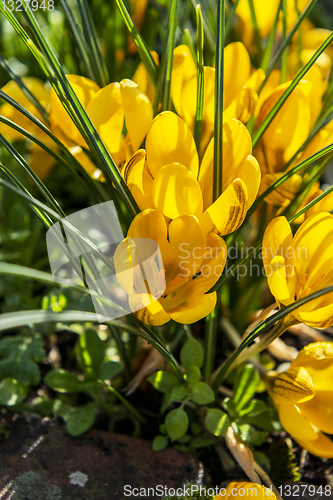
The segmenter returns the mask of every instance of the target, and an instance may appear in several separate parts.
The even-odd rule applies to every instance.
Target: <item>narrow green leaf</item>
[[[291,217],[288,220],[289,224],[295,221],[298,217],[304,214],[304,213],[315,205],[331,193],[333,192],[333,186],[329,188],[320,195],[310,202],[304,207]]]
[[[286,82],[287,78],[288,53],[288,47],[286,46],[283,51],[281,55],[281,75],[280,82],[281,84]],[[282,22],[283,40],[285,40],[287,35],[287,17],[288,13],[287,6],[287,0],[282,0],[282,14],[283,12]]]
[[[119,374],[123,369],[122,365],[120,363],[113,361],[105,361],[100,367],[99,374],[99,378],[104,381],[112,378]]]
[[[260,380],[259,375],[256,369],[251,365],[247,365],[243,368],[237,370],[235,378],[233,385],[234,391],[234,395],[233,399],[235,407],[235,411],[238,413],[249,401],[255,393],[257,389]]]
[[[105,356],[105,349],[103,341],[99,337],[96,331],[90,329],[85,331],[84,335],[80,335],[77,345],[77,353],[78,359],[84,371],[91,373],[97,380],[99,377],[100,368],[104,360]]]
[[[279,320],[281,320],[298,308],[307,303],[333,291],[333,285],[325,288],[300,299],[285,307],[280,310],[256,326],[242,342],[238,348],[226,361],[218,371],[213,382],[213,387],[215,394],[223,381],[233,363],[244,350],[248,346],[260,335],[272,328]]]
[[[138,51],[141,60],[145,67],[151,81],[154,86],[158,85],[157,84],[158,74],[157,66],[139,32],[135,26],[130,16],[128,11],[125,6],[123,0],[116,0],[117,6],[135,45]]]
[[[140,422],[144,424],[146,423],[146,419],[142,416],[130,402],[124,397],[113,387],[107,384],[104,381],[100,380],[98,382],[112,393],[129,409],[131,413],[133,413]]]
[[[316,161],[322,157],[332,152],[333,152],[333,143],[332,143],[309,157],[291,169],[282,176],[276,181],[260,195],[252,206],[249,210],[247,216],[249,217],[264,200],[267,196],[281,185],[287,180],[295,174],[300,172],[304,170]]]
[[[96,78],[93,67],[91,63],[91,54],[88,47],[83,35],[81,28],[76,21],[74,17],[73,10],[68,4],[67,0],[60,0],[60,3],[67,19],[69,26],[82,60],[84,66],[86,70],[87,74],[89,78],[97,83]]]
[[[49,117],[47,112],[38,100],[23,82],[22,78],[15,74],[6,60],[0,52],[0,64],[3,69],[7,72],[10,77],[18,86],[23,93],[29,100],[32,104],[39,112],[45,121],[49,124]]]
[[[305,18],[308,16],[314,7],[318,0],[311,0],[309,4],[305,8],[299,17],[297,21],[294,26],[285,38],[283,42],[280,46],[268,68],[267,68],[265,80],[262,83],[258,91],[258,95],[265,85],[268,79],[280,58],[285,49],[290,43],[292,38]]]
[[[157,89],[154,102],[154,115],[161,111],[166,111],[171,109],[171,100],[170,95],[173,60],[173,52],[175,45],[175,36],[177,24],[178,10],[178,0],[170,0],[168,25],[167,34],[167,38],[163,52],[158,81]]]
[[[256,13],[255,10],[253,0],[248,0],[249,7],[250,11],[252,26],[254,36],[254,40],[257,47],[257,49],[259,56],[261,56],[262,50],[262,46],[261,37],[257,21]]]
[[[196,52],[197,64],[197,92],[196,113],[195,117],[194,130],[193,134],[198,151],[199,151],[202,126],[203,115],[204,95],[204,57],[203,53],[204,47],[204,38],[203,21],[201,9],[200,5],[197,5],[196,11],[197,31],[197,48]],[[199,177],[199,171],[198,174]]]
[[[268,43],[264,53],[262,61],[260,66],[263,70],[266,73],[271,56],[273,51],[276,34],[279,20],[280,16],[280,11],[282,0],[281,1],[278,7],[276,16],[274,20],[274,23],[272,27],[268,41]]]
[[[96,78],[96,83],[101,87],[106,86],[109,81],[109,77],[107,68],[104,60],[101,53],[99,45],[96,31],[90,11],[89,6],[87,0],[78,0],[79,7],[84,30],[86,40],[90,48],[90,52],[92,57],[92,61]]]
[[[165,421],[166,429],[168,434],[172,441],[179,439],[184,436],[188,428],[189,420],[186,412],[182,408],[178,408],[170,411],[167,415]]]
[[[210,19],[215,17],[215,13],[214,12],[212,17],[212,12],[206,12],[207,6],[207,2],[205,2],[202,6],[203,26],[206,40],[209,46],[210,51],[214,53],[216,49],[216,38],[215,25],[211,24]],[[196,12],[197,5],[199,5],[199,1],[198,3],[197,0],[191,0],[191,4]]]
[[[230,419],[226,413],[219,409],[209,409],[206,415],[205,420],[205,424],[208,430],[214,435],[218,437],[225,437],[227,430],[230,425]]]
[[[269,126],[281,108],[292,92],[295,88],[312,66],[321,54],[323,53],[333,40],[333,31],[321,46],[315,53],[311,58],[307,64],[300,70],[292,82],[268,114],[264,121],[260,124],[254,135],[252,140],[253,148],[255,148],[262,136]]]
[[[218,0],[217,7],[217,43],[215,69],[215,106],[214,129],[214,159],[213,182],[213,203],[222,193],[222,189],[223,181],[222,177],[223,173],[223,99],[224,77],[224,48],[225,38],[224,34],[225,26],[225,0]]]
[[[203,374],[205,382],[208,382],[212,373],[214,366],[215,358],[216,338],[217,334],[218,312],[217,310],[218,306],[216,306],[210,315],[207,316],[205,320],[205,354]]]
[[[227,18],[225,29],[225,38],[226,40],[228,36],[234,19],[235,17],[236,11],[239,1],[240,0],[235,0],[232,5],[232,7]]]

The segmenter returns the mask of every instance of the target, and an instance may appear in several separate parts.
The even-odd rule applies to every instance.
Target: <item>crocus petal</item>
[[[34,143],[30,146],[30,166],[40,179],[42,180],[47,177],[50,171],[56,162],[56,160],[51,156],[43,149]],[[48,145],[54,148],[54,143],[49,137],[47,141],[43,141],[44,143],[46,142],[50,143]]]
[[[131,224],[128,232],[128,236],[132,238],[147,238],[155,240],[159,245],[161,241],[167,241],[167,225],[165,219],[163,215],[159,210],[155,209],[147,209],[137,215]]]
[[[325,286],[323,280],[325,276],[326,287],[333,278],[333,264],[332,259],[333,243],[333,216],[325,212],[313,216],[306,220],[299,228],[294,236],[293,245],[295,256],[295,264],[301,281],[298,288],[297,295],[304,292],[302,291],[307,288],[313,292]],[[317,299],[302,307],[297,313],[331,305],[330,296],[324,296],[320,299]],[[317,314],[315,321],[320,320]]]
[[[161,246],[161,250],[166,271],[167,284],[168,283],[178,275],[185,278],[191,277],[197,273],[203,261],[205,252],[206,237],[196,217],[191,215],[184,215],[171,221],[169,227],[169,247]]]
[[[203,201],[200,186],[197,180],[191,172],[184,166],[177,163],[173,163],[163,167],[158,171],[153,183],[153,188],[152,195],[155,206],[167,217],[174,219],[182,215],[194,215],[198,217],[202,216],[203,206]]]
[[[141,149],[135,153],[125,165],[122,171],[123,176],[126,183],[137,203],[141,210],[143,210],[154,207],[152,196],[153,180],[146,166],[146,151]]]
[[[139,148],[145,137],[151,125],[153,117],[153,111],[152,106],[148,98],[141,90],[136,83],[128,79],[120,81],[120,87],[122,102],[124,109],[126,126],[130,139],[133,150],[134,152]]]
[[[296,404],[304,402],[314,398],[315,394],[313,386],[313,381],[307,370],[303,367],[299,367],[295,368],[290,368],[278,376],[273,387],[273,395],[274,403],[278,405],[281,404]],[[303,404],[302,408],[304,408]]]
[[[200,223],[206,232],[207,233],[215,233],[221,235],[227,235],[234,231],[241,225],[245,218],[248,206],[246,184],[240,179],[236,179],[209,208],[208,207],[200,218]]]
[[[164,310],[162,306],[158,300],[152,301],[148,306],[147,303],[149,300],[149,294],[134,294],[129,297],[129,304],[131,309],[134,313],[137,318],[144,323],[155,326],[159,326],[164,324],[168,322],[171,318],[169,314]],[[150,297],[151,301],[153,299]]]
[[[251,66],[250,57],[244,45],[240,42],[234,42],[226,46],[224,52],[224,93],[225,91],[224,100],[224,105],[226,109],[236,97],[243,87],[250,76],[251,70]]]
[[[155,93],[155,89],[153,85],[145,67],[143,63],[141,62],[138,67],[132,79],[147,96],[150,102],[154,102]],[[151,51],[150,53],[156,65],[159,65],[159,56],[155,51]]]
[[[223,191],[225,191],[232,182],[241,175],[240,173],[248,156],[252,154],[252,144],[251,137],[246,127],[238,120],[233,119],[223,124]],[[213,174],[214,139],[212,139],[209,144],[206,151],[201,164],[199,176],[199,182],[202,190],[204,202],[204,210],[212,204]]]
[[[297,406],[293,405],[280,405],[278,409],[280,421],[285,430],[293,437],[297,440],[314,440],[318,437],[318,432],[313,425],[309,422],[305,418],[300,411]]]
[[[171,318],[179,323],[186,324],[190,324],[196,322],[210,314],[214,308],[216,304],[217,296],[216,292],[209,294],[205,294],[200,297],[196,296],[194,298],[190,298],[186,303],[176,308],[169,312]]]
[[[273,151],[275,155],[275,160],[270,161],[270,168],[274,171],[278,171],[284,163],[288,161],[304,142],[309,135],[311,123],[311,110],[306,96],[301,87],[297,86],[293,92],[285,102],[267,129],[262,139],[266,152]],[[256,124],[262,123],[278,100],[289,86],[290,83],[279,85],[262,105],[260,111]]]
[[[198,171],[199,161],[195,143],[191,131],[183,120],[174,113],[168,111],[160,114],[154,119],[151,127],[148,133],[146,141],[146,146],[148,167],[154,178],[159,169],[166,165],[177,162],[187,167],[196,178]]]
[[[303,180],[301,176],[297,174],[295,174],[288,179],[282,184],[267,196],[265,198],[265,202],[272,205],[282,206],[286,206],[294,199],[297,194],[299,190]],[[263,176],[262,181],[260,187],[260,195],[264,192],[269,188],[285,174],[280,172],[278,173],[267,174]]]
[[[25,95],[15,81],[11,79],[1,90],[43,122],[44,121],[38,110],[35,107]],[[40,129],[30,121],[30,120],[8,103],[2,103],[0,110],[1,115],[7,118],[33,134],[40,136]],[[33,77],[23,77],[22,81],[44,107],[47,108],[50,100],[50,93],[47,91],[43,82]],[[23,135],[10,127],[0,123],[0,132],[9,140],[22,140]]]
[[[196,66],[195,64],[189,48],[187,45],[180,45],[175,48],[173,54],[173,62],[171,84],[171,97],[178,113],[184,118],[184,110],[186,107],[183,102],[184,96],[184,92],[183,94],[185,84],[194,76],[196,77]],[[185,118],[186,123],[189,124]]]
[[[317,427],[317,428],[326,433],[333,434],[333,395],[332,390],[330,387],[329,390],[323,391],[316,391],[315,397],[311,400],[299,405],[299,407],[304,417]]]
[[[250,208],[254,202],[258,193],[260,185],[261,177],[261,172],[259,164],[255,157],[250,154],[246,159],[243,167],[238,177],[245,183],[247,189],[248,201],[248,208]]]
[[[303,310],[308,306],[306,305],[301,307],[292,312],[293,314],[300,322],[305,324],[314,328],[327,328],[332,325],[333,309],[333,304],[328,305],[324,307],[319,307],[318,302],[320,301],[320,297],[317,301],[317,305],[311,303],[315,301],[308,302],[309,311]],[[331,302],[333,297],[333,291],[325,296],[327,301]]]
[[[52,88],[50,95],[50,116],[51,126],[58,126],[63,132],[66,135],[75,143],[83,147],[87,147],[83,138],[60,101],[54,90]],[[87,78],[76,75],[66,75],[69,82],[79,100],[86,111],[88,107],[88,105],[100,88],[92,81]],[[105,103],[101,106],[105,108]]]
[[[308,345],[304,347],[299,353],[296,359],[292,363],[290,367],[303,366],[311,370],[315,369],[318,372],[324,373],[326,368],[333,369],[333,342],[316,342]],[[315,379],[316,381],[318,377],[318,373],[317,372]],[[325,373],[324,377],[327,377],[328,373]],[[316,389],[320,389],[317,385],[316,383]],[[321,389],[325,390],[326,386]]]
[[[303,439],[296,439],[300,446],[308,451],[312,454],[319,457],[324,458],[333,458],[333,441],[326,436],[326,435],[321,432],[319,432],[316,439],[307,441]]]
[[[112,155],[119,153],[121,148],[122,136],[122,132],[124,121],[124,111],[119,83],[111,83],[97,92],[87,106],[87,112],[98,133],[111,154]]]
[[[293,275],[294,271],[293,267],[291,265],[291,270],[287,268],[285,259],[281,256],[278,255],[272,259],[270,265],[265,266],[265,270],[267,277],[268,283],[271,293],[275,296],[277,300],[285,305],[287,305],[294,301],[294,297],[292,293],[293,289],[288,284],[288,277]]]
[[[269,266],[274,256],[279,255],[286,255],[287,251],[291,244],[292,240],[292,233],[290,225],[285,217],[277,217],[271,221],[266,230],[263,237],[262,254],[266,274],[270,273],[269,272],[269,267],[266,271],[266,267]]]
[[[77,160],[91,177],[96,180],[103,182],[105,181],[105,179],[102,173],[95,165],[91,160],[89,157],[81,147],[77,146],[71,146],[73,147],[69,147],[69,149],[71,153]]]
[[[277,12],[279,4],[279,0],[272,0],[268,4],[266,0],[254,0],[253,4],[257,21],[258,27],[261,35],[264,39],[268,35],[273,25]],[[245,27],[249,28],[249,26],[252,27],[251,15],[249,5],[247,0],[240,0],[240,1],[237,7],[237,14],[243,21]]]

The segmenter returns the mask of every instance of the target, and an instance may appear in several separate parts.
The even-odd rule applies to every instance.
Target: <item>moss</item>
[[[274,442],[266,453],[267,457],[269,458],[271,467],[270,470],[270,476],[274,484],[279,486],[288,481],[300,481],[301,475],[293,453],[292,452],[292,445],[287,442],[287,440],[279,440],[281,441]]]
[[[33,472],[26,472],[15,479],[11,488],[11,493],[13,493],[12,500],[62,500],[62,493],[59,487],[47,483],[41,480],[40,476]]]

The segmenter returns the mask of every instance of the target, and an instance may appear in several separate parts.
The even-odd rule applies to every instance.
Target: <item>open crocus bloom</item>
[[[286,306],[301,298],[305,297],[328,286],[333,284],[333,216],[325,211],[308,218],[299,228],[294,237],[286,217],[280,217],[273,219],[266,229],[263,240],[263,260],[270,290],[280,305]],[[316,328],[326,328],[333,325],[333,291],[309,302],[293,311],[293,316],[300,322]]]
[[[223,120],[228,121],[234,118],[246,123],[254,113],[258,98],[257,91],[264,78],[264,73],[262,69],[257,70],[252,74],[250,58],[245,46],[239,41],[226,46],[224,52],[224,107]],[[196,112],[197,88],[197,68],[187,45],[179,45],[174,51],[173,68],[171,82],[171,97],[178,113],[193,132]],[[215,108],[214,104],[215,86],[215,68],[207,66],[204,69],[204,96],[202,130],[200,146],[200,154],[204,151],[214,132],[214,116]]]
[[[214,497],[214,500],[238,500],[246,498],[255,498],[260,500],[269,498],[277,500],[275,494],[269,489],[261,485],[255,483],[249,482],[231,482],[226,488],[222,488],[220,494]]]
[[[303,348],[288,370],[277,377],[273,389],[273,400],[278,409],[281,423],[287,432],[305,449],[317,456],[324,458],[333,458],[333,442],[324,433],[333,434],[333,392],[332,388],[333,366],[333,343],[325,342],[317,342]]]
[[[67,75],[68,80],[116,164],[121,165],[125,160],[128,148],[128,157],[139,148],[149,129],[153,116],[152,106],[148,98],[140,89],[137,84],[127,79],[120,82],[114,82],[100,89],[97,84],[87,78],[76,75]],[[56,135],[60,135],[61,139],[84,148],[88,148],[85,141],[58,98],[54,90],[51,90],[51,96],[50,117],[52,130]],[[128,140],[124,139],[122,133],[125,122],[128,134]]]
[[[141,209],[157,208],[168,218],[173,219],[186,215],[196,216],[205,232],[226,235],[236,230],[244,220],[247,211],[256,198],[260,182],[260,169],[257,161],[251,154],[252,150],[251,137],[245,126],[237,120],[231,120],[223,124],[223,192],[216,201],[212,203],[214,143],[212,139],[202,160],[199,174],[199,159],[195,143],[190,129],[182,119],[172,112],[164,112],[155,117],[146,139],[146,150],[138,150],[123,168],[124,179]]]
[[[148,283],[155,282],[149,293],[133,278],[133,284],[119,282],[129,297],[129,305],[138,318],[145,323],[153,325],[163,325],[171,319],[186,324],[195,322],[205,317],[214,309],[216,302],[216,292],[206,293],[215,283],[223,272],[227,255],[227,249],[224,240],[214,234],[206,235],[202,229],[197,218],[192,215],[184,215],[176,218],[168,224],[162,213],[156,209],[148,209],[137,215],[130,226],[127,238],[118,245],[114,259],[116,272],[120,277],[123,270],[128,268],[129,255],[128,248],[138,238],[146,238],[157,242],[161,253],[164,269],[159,269],[156,262],[152,260],[151,267],[154,276]],[[163,296],[156,300],[154,299],[160,295],[161,283],[165,279],[166,288]],[[148,258],[144,255],[139,255],[142,261]]]
[[[54,149],[54,142],[36,125],[21,113],[8,103],[3,103],[0,109],[1,115],[20,126],[29,132],[50,147]],[[30,157],[30,166],[41,179],[45,178],[55,162],[55,159],[34,143],[29,146]],[[1,90],[17,102],[36,117],[45,125],[44,119],[36,108],[25,95],[17,84],[12,80],[4,86]],[[42,81],[32,77],[23,77],[22,81],[28,89],[38,100],[43,107],[48,110],[50,99],[50,93]],[[7,125],[0,123],[0,132],[6,139],[14,142],[25,138],[22,134]]]

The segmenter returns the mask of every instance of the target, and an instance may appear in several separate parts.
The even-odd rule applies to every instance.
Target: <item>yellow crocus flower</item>
[[[146,139],[146,150],[138,150],[123,168],[124,179],[141,209],[157,208],[168,218],[173,219],[186,215],[195,215],[206,233],[225,235],[234,231],[241,225],[249,208],[255,200],[260,185],[260,170],[257,160],[251,155],[252,151],[251,137],[245,126],[237,120],[231,120],[223,124],[223,192],[216,201],[212,203],[213,163],[214,143],[212,139],[202,160],[199,176],[199,157],[191,131],[184,121],[172,112],[164,112],[155,117]]]
[[[0,109],[1,115],[17,124],[32,134],[48,146],[54,149],[54,142],[36,125],[21,113],[8,103],[3,103]],[[55,159],[34,143],[29,146],[30,160],[30,166],[41,179],[45,178],[55,163]],[[1,90],[13,99],[42,122],[46,125],[38,110],[25,95],[13,79],[5,85]],[[43,82],[33,77],[23,77],[22,80],[28,89],[39,101],[44,108],[48,110],[50,99],[50,94]],[[23,135],[7,125],[0,123],[0,133],[8,140],[13,142],[25,139]]]
[[[121,285],[129,297],[129,305],[139,319],[145,323],[152,325],[163,325],[172,319],[177,322],[187,324],[195,322],[206,316],[214,309],[216,302],[216,292],[206,293],[215,283],[223,272],[227,255],[227,249],[224,240],[215,234],[206,235],[195,216],[191,215],[184,215],[176,218],[168,224],[162,213],[156,209],[147,209],[136,216],[129,229],[127,238],[119,244],[114,257],[116,271]],[[150,294],[146,290],[141,290],[139,281],[134,278],[130,284],[128,279],[123,283],[121,279],[121,272],[125,269],[132,268],[128,251],[128,245],[134,245],[136,238],[147,238],[157,242],[161,253],[164,269],[155,269],[155,289],[150,288]],[[153,296],[157,297],[161,286],[159,276],[165,277],[166,288],[163,296],[153,302]],[[152,258],[152,266],[156,267],[156,262]]]
[[[277,217],[270,222],[264,234],[262,251],[264,264],[270,290],[280,306],[286,306],[298,300],[324,288],[333,283],[333,216],[329,213],[323,212],[310,217],[301,225],[293,237],[290,225],[285,217]],[[300,322],[315,328],[326,328],[333,325],[333,292],[324,295],[307,303],[293,311],[292,315]]]
[[[222,492],[218,495],[214,497],[214,500],[240,500],[246,498],[255,498],[259,500],[263,500],[269,498],[276,500],[276,496],[270,489],[258,484],[250,482],[232,482],[225,488],[221,488]]]
[[[333,393],[332,388],[333,366],[333,343],[327,342],[317,342],[303,348],[288,370],[277,377],[273,387],[273,400],[278,410],[281,423],[285,429],[299,444],[303,448],[315,455],[324,458],[333,458],[333,441],[323,433],[333,434]]]
[[[87,78],[76,75],[67,75],[68,80],[77,96],[111,155],[117,165],[121,165],[125,161],[126,147],[129,151],[129,156],[139,148],[147,133],[153,117],[152,105],[147,97],[135,83],[127,79],[112,83],[100,89],[96,84]],[[85,141],[59,100],[54,90],[51,90],[51,96],[50,117],[52,130],[56,133],[60,133],[68,139],[73,145],[77,145],[83,148],[87,148]],[[130,143],[122,135],[125,122]]]

